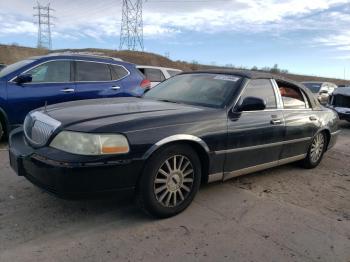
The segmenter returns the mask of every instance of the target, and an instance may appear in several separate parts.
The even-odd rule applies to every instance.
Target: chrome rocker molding
[[[271,162],[258,165],[238,170],[232,172],[222,173],[218,173],[209,175],[208,182],[209,183],[211,183],[217,181],[225,181],[229,179],[243,175],[260,171],[274,167],[282,165],[304,159],[307,155],[308,154],[303,154],[296,156],[287,158],[276,161]]]
[[[227,150],[215,151],[215,154],[219,154],[232,153],[239,152],[243,151],[254,150],[258,149],[271,147],[284,145],[294,143],[309,141],[311,141],[312,137],[307,137],[303,138],[297,139],[273,143],[266,144],[255,146],[246,147],[230,149]]]
[[[143,155],[142,159],[146,159],[154,152],[162,146],[169,143],[173,142],[182,141],[189,141],[194,142],[198,144],[208,153],[210,152],[208,145],[201,139],[195,136],[191,135],[181,134],[176,135],[170,136],[159,141],[155,144]]]

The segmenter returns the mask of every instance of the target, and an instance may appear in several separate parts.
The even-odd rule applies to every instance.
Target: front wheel
[[[164,218],[173,216],[181,212],[188,207],[194,198],[199,188],[201,179],[201,165],[197,154],[190,146],[184,145],[172,145],[156,152],[148,161],[138,184],[137,197],[138,204],[147,213],[155,217]]]
[[[303,166],[303,167],[311,169],[317,167],[321,161],[325,151],[326,151],[327,142],[327,138],[324,132],[319,132],[313,139],[309,149],[306,158],[301,162]]]

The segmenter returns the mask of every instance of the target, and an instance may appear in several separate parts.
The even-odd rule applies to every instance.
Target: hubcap
[[[193,185],[194,179],[194,170],[191,161],[186,157],[182,155],[176,155],[169,158],[163,163],[159,169],[155,178],[154,185],[154,191],[157,201],[161,204],[166,207],[174,207],[182,203],[188,196],[191,191]]]
[[[312,143],[311,148],[310,154],[312,162],[316,163],[320,158],[322,155],[324,149],[325,141],[324,137],[322,133],[319,133],[314,139]]]

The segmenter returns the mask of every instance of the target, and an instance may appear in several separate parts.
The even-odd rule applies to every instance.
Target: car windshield
[[[318,93],[320,91],[322,84],[320,83],[303,83],[310,91],[314,93]]]
[[[241,78],[233,75],[205,74],[182,74],[184,75],[179,75],[159,84],[159,85],[152,89],[143,96],[146,98],[177,103],[181,103],[198,105],[219,108],[224,106],[238,87],[238,83]]]
[[[20,68],[33,62],[35,60],[31,60],[27,59],[29,60],[22,60],[13,64],[7,66],[3,68],[0,72],[0,78],[1,78],[19,69]]]

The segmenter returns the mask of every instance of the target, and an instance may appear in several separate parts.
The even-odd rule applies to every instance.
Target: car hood
[[[159,125],[165,125],[170,123],[168,122],[183,123],[184,121],[183,115],[196,115],[206,109],[194,106],[164,102],[139,98],[113,98],[111,99],[106,99],[84,100],[58,104],[47,107],[45,113],[51,117],[61,122],[62,126],[66,129],[76,131],[88,132],[92,131],[97,132],[115,132],[116,130],[112,128],[118,125],[118,131],[129,130],[141,128],[147,128],[146,126],[155,122],[151,120],[162,118],[168,120],[156,123]]]

